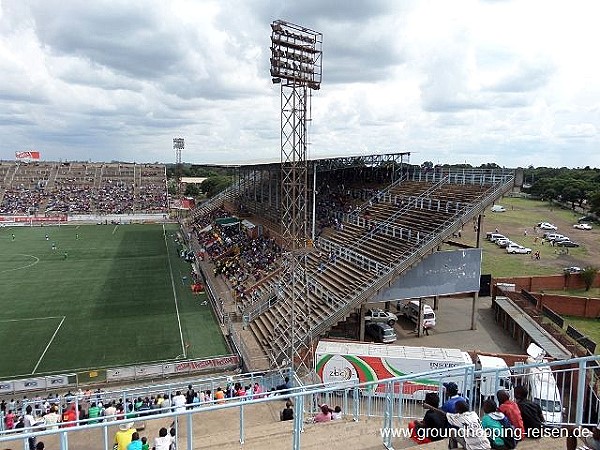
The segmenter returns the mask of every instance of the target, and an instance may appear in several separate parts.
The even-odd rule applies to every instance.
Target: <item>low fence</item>
[[[62,375],[53,375],[21,379],[0,381],[0,395],[10,395],[20,393],[43,391],[52,391],[60,389],[77,389],[91,384],[96,385],[120,382],[153,379],[162,379],[174,376],[197,375],[209,373],[230,371],[240,368],[241,362],[237,355],[231,354],[210,358],[190,360],[167,361],[151,364],[135,365],[116,368],[101,369]]]
[[[271,424],[274,430],[279,420],[264,410],[254,409],[262,405],[271,405],[276,412],[282,408],[282,398],[289,398],[294,404],[294,419],[291,426],[269,434],[268,439],[271,444],[287,442],[290,448],[302,449],[302,432],[320,404],[326,403],[331,406],[340,406],[345,416],[357,422],[364,418],[370,418],[366,425],[373,428],[362,432],[380,436],[382,444],[389,449],[397,437],[379,431],[405,428],[407,420],[423,416],[424,410],[419,396],[415,396],[415,386],[422,386],[425,379],[429,390],[437,391],[443,399],[443,383],[449,377],[462,380],[463,391],[469,396],[470,408],[480,414],[482,380],[496,380],[490,385],[492,390],[502,387],[512,388],[515,384],[525,384],[530,387],[530,397],[542,407],[548,424],[559,428],[565,424],[596,426],[599,401],[592,387],[591,367],[600,357],[594,356],[550,363],[540,362],[515,366],[507,373],[507,369],[476,371],[473,365],[450,369],[432,371],[365,383],[349,380],[324,386],[319,384],[293,388],[274,396],[261,394],[239,398],[235,397],[222,401],[211,401],[174,412],[169,408],[157,409],[150,414],[124,420],[110,421],[113,417],[105,417],[101,423],[85,420],[79,421],[78,426],[51,430],[27,429],[22,433],[6,432],[0,433],[1,446],[24,447],[31,436],[55,444],[52,448],[63,450],[86,448],[101,448],[105,450],[112,448],[112,433],[118,425],[142,419],[147,428],[155,429],[173,422],[176,432],[178,449],[193,450],[194,444],[214,442],[217,437],[231,447],[241,444],[264,443],[264,433],[249,433],[249,428]],[[536,373],[544,373],[546,383],[537,382]],[[346,428],[338,430],[343,434],[354,422],[346,422]],[[246,416],[254,414],[254,420],[245,421]],[[132,389],[129,394],[122,392],[118,395],[135,395]],[[227,383],[233,383],[238,378],[231,378]],[[146,388],[139,387],[140,393]],[[231,412],[224,416],[226,410]]]

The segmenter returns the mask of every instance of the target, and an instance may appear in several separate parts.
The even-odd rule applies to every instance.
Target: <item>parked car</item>
[[[380,309],[369,309],[365,315],[365,321],[370,322],[379,322],[386,323],[391,326],[392,326],[396,323],[398,319],[396,315],[390,312],[385,311]]]
[[[544,238],[549,241],[554,241],[564,239],[568,239],[567,237],[561,234],[555,233],[544,233]]]
[[[544,230],[557,230],[558,228],[558,227],[550,223],[546,222],[541,222],[537,224],[537,227]]]
[[[490,210],[492,212],[506,212],[506,208],[504,206],[498,205],[493,205]]]
[[[396,341],[397,337],[395,331],[392,327],[385,323],[373,322],[369,322],[366,326],[365,330],[367,334],[371,336],[376,342],[388,343],[392,343]]]
[[[508,239],[504,235],[496,233],[492,233],[489,238],[489,239],[491,242],[495,242],[500,239]]]
[[[581,267],[573,266],[569,267],[567,267],[563,269],[563,273],[568,274],[577,274],[582,272],[583,270]]]
[[[501,248],[505,248],[512,244],[516,244],[514,242],[508,239],[500,239],[495,241],[496,245],[497,245]]]
[[[532,251],[532,249],[516,244],[513,243],[512,245],[508,245],[506,248],[507,253],[512,254],[530,254]]]
[[[573,228],[583,230],[591,230],[592,228],[592,226],[586,223],[579,223],[573,225]]]
[[[583,216],[578,219],[578,223],[587,222],[598,222],[598,218],[596,216],[592,215],[585,215],[587,216]]]
[[[561,247],[577,247],[581,246],[577,243],[569,240],[564,240],[562,241],[556,242],[555,245]]]

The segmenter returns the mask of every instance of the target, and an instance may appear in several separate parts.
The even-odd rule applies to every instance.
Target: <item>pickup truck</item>
[[[369,309],[365,315],[365,321],[370,322],[381,322],[386,323],[391,326],[392,326],[396,323],[398,319],[396,315],[390,312],[385,311],[380,309]]]

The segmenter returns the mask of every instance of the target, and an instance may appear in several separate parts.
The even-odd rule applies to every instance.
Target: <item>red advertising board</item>
[[[31,223],[29,222],[38,223],[46,223],[67,222],[67,215],[61,215],[59,216],[52,216],[48,217],[44,216],[0,216],[0,223]]]
[[[15,152],[15,158],[18,160],[39,160],[40,158],[40,152],[38,151],[19,151]]]

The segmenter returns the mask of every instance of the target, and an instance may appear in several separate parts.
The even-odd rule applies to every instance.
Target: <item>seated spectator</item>
[[[142,443],[140,439],[139,433],[137,431],[133,433],[131,437],[131,441],[128,445],[126,449],[129,450],[142,450]]]
[[[159,436],[154,439],[154,443],[153,450],[169,450],[171,443],[172,439],[169,435],[167,428],[162,427],[159,431]]]
[[[497,411],[495,402],[491,399],[486,399],[483,404],[483,410],[485,413],[481,421],[483,429],[486,430],[486,434],[490,442],[492,449],[502,450],[506,448],[503,436],[503,421],[507,419],[502,412]]]
[[[468,430],[468,432],[459,433],[458,431],[449,439],[449,448],[457,448],[459,443],[465,450],[485,450],[491,448],[490,442],[486,437],[477,413],[469,410],[469,406],[466,402],[461,400],[455,403],[456,413],[450,413],[434,407],[425,403],[422,405],[426,408],[446,416],[449,425],[455,427],[459,430]]]
[[[335,407],[332,413],[332,420],[338,420],[342,418],[342,411],[340,406],[335,406]]]
[[[257,398],[262,398],[262,389],[259,383],[257,381],[254,385],[253,389],[253,393],[256,399]]]
[[[467,403],[467,399],[458,393],[458,385],[453,382],[449,382],[443,384],[446,390],[446,394],[447,400],[443,404],[441,408],[444,412],[455,413],[455,404],[460,401]]]
[[[294,412],[292,406],[292,402],[288,400],[287,402],[286,400],[286,407],[281,411],[280,416],[280,420],[283,421],[293,420],[294,416]]]
[[[332,420],[332,410],[325,404],[324,404],[320,406],[321,412],[320,412],[314,417],[314,421],[315,423],[328,422]]]
[[[288,392],[292,387],[289,377],[286,376],[284,379],[284,383],[280,385],[279,384],[276,388],[277,391],[282,391],[281,394],[284,395],[288,393]]]
[[[432,410],[427,410],[422,420],[420,421],[416,420],[408,424],[408,427],[411,432],[411,439],[419,444],[423,444],[440,440],[445,437],[444,429],[445,430],[449,427],[445,416],[439,414]],[[428,392],[425,397],[424,403],[435,407],[439,407],[439,394],[432,392]]]
[[[528,391],[527,388],[521,385],[517,385],[514,389],[514,393],[515,401],[521,413],[521,415],[525,432],[525,437],[536,439],[542,437],[542,430],[545,421],[542,410],[540,405],[527,399],[528,395]]]
[[[496,395],[499,404],[498,411],[502,412],[509,420],[513,427],[519,432],[518,436],[521,437],[525,434],[524,426],[520,411],[518,405],[514,401],[510,400],[509,393],[505,390],[499,390]]]

